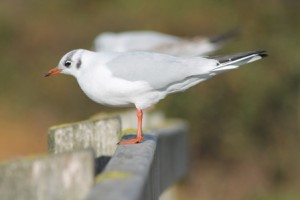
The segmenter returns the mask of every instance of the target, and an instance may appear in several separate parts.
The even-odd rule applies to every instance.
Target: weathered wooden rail
[[[127,112],[119,114],[102,114],[85,121],[52,127],[49,131],[49,155],[22,159],[0,164],[0,199],[28,199],[33,200],[37,199],[78,200],[84,199],[91,200],[101,199],[108,200],[145,200],[158,199],[162,192],[180,180],[186,174],[188,161],[186,137],[187,126],[183,121],[177,120],[166,122],[160,114],[145,115],[145,127],[149,127],[145,134],[145,138],[142,143],[134,145],[116,145],[122,135],[121,124],[123,129],[136,126],[135,112]],[[130,135],[123,136],[130,137]]]

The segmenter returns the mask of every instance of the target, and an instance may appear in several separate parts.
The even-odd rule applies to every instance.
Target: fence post
[[[134,145],[122,145],[118,146],[114,155],[101,174],[96,179],[96,184],[89,195],[88,200],[95,200],[100,199],[113,200],[117,199],[128,200],[147,200],[158,199],[160,195],[163,191],[183,177],[187,172],[187,150],[186,137],[187,127],[185,123],[178,121],[176,123],[172,123],[164,128],[157,129],[145,134],[145,138],[142,143]]]
[[[7,163],[0,164],[0,197],[4,200],[22,200],[20,199],[29,200],[81,200],[85,198],[89,192],[94,182],[94,156],[92,150],[86,150],[82,151],[78,151],[52,156],[44,156],[32,158],[24,158]]]
[[[119,199],[126,200],[149,200],[158,199],[162,192],[182,178],[187,173],[187,145],[186,140],[187,124],[180,120],[175,121],[165,120],[161,114],[145,114],[144,133],[145,138],[141,143],[133,145],[116,145],[122,135],[121,130],[136,127],[136,116],[134,110],[118,114],[101,114],[84,121],[51,127],[48,134],[49,148],[50,155],[23,159],[6,163],[0,165],[0,193],[1,199],[25,199],[36,200],[41,199],[72,200],[83,199],[94,200],[98,199],[113,200]],[[135,130],[122,131],[131,134],[135,135]],[[129,134],[123,137],[131,137]]]
[[[90,147],[94,149],[96,157],[105,156],[109,156],[113,155],[120,137],[121,133],[121,122],[119,116],[110,116],[106,118],[104,117],[97,119],[81,121],[76,123],[54,126],[49,129],[48,138],[48,147],[49,153],[53,153],[55,154],[74,150],[79,149],[89,148]]]

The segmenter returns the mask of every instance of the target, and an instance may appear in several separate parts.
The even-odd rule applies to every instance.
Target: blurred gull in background
[[[130,31],[117,33],[109,32],[105,32],[98,35],[94,41],[94,46],[96,51],[115,51],[119,52],[134,51],[138,50],[158,52],[176,56],[185,56],[206,55],[219,49],[225,44],[228,40],[237,35],[237,30],[232,30],[213,37],[201,37],[199,36],[191,38],[184,38],[167,34],[162,33],[153,31]]]

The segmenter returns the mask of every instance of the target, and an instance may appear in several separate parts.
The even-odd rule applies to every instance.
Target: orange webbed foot
[[[137,137],[133,139],[128,139],[120,141],[118,144],[123,144],[121,145],[126,144],[133,144],[140,143],[143,139],[145,137],[141,136],[143,137]]]

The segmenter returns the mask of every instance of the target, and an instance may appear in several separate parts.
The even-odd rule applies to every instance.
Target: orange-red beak
[[[56,68],[54,68],[50,70],[43,76],[46,77],[53,75],[58,74],[63,70]]]

